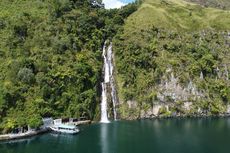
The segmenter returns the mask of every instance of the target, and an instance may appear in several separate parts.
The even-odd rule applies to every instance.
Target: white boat
[[[68,124],[60,124],[56,125],[50,126],[50,129],[55,132],[61,133],[72,134],[76,134],[80,132],[80,131],[77,126]]]

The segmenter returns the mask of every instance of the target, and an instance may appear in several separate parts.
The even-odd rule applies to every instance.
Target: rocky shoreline
[[[230,117],[230,113],[226,113],[224,114],[220,114],[216,115],[210,114],[189,114],[173,115],[154,115],[154,114],[146,116],[139,116],[137,117],[131,116],[127,118],[122,118],[122,120],[135,120],[150,119],[163,119],[178,118],[226,118]]]
[[[212,115],[203,114],[197,115],[179,115],[171,116],[173,115],[167,116],[163,116],[159,115],[155,116],[154,115],[149,117],[142,117],[137,119],[155,119],[170,118],[211,118],[215,117],[220,118],[230,117],[230,114],[226,113],[227,114]]]
[[[206,106],[206,107],[198,105],[197,103],[189,102],[176,102],[172,103],[160,102],[156,102],[155,104],[151,105],[150,104],[146,105],[141,105],[141,106],[135,101],[129,101],[126,103],[122,103],[119,108],[119,114],[121,119],[130,120],[141,119],[162,118],[175,118],[180,117],[178,118],[191,117],[229,117],[230,115],[230,105],[226,104],[227,105],[221,105],[217,107],[212,105],[211,103]]]

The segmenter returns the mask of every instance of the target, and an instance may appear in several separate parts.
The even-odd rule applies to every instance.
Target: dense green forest
[[[206,8],[180,0],[144,0],[139,9],[130,16],[126,21],[124,26],[124,30],[119,32],[114,39],[114,43],[116,54],[117,78],[118,90],[120,101],[120,114],[122,118],[140,118],[144,116],[148,117],[152,115],[155,105],[161,105],[160,114],[168,116],[181,114],[190,115],[202,114],[207,115],[216,115],[226,113],[230,100],[230,84],[228,72],[230,72],[230,39],[229,35],[230,27],[230,16],[229,11],[225,11],[212,8]],[[188,109],[185,105],[190,105]],[[164,106],[168,107],[167,111]]]
[[[102,64],[102,48],[103,44],[106,39],[111,39],[116,33],[126,17],[137,9],[135,3],[119,10],[106,10],[99,5],[92,5],[91,1],[86,0],[2,0],[0,2],[0,100],[0,129],[5,132],[16,127],[28,125],[32,127],[38,127],[41,123],[41,117],[85,117],[89,119],[97,119],[99,116],[100,88]]]

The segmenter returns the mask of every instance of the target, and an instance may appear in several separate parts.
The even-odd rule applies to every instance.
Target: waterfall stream
[[[111,98],[113,105],[113,112],[114,120],[118,119],[117,118],[116,106],[117,102],[117,97],[115,84],[115,80],[113,74],[114,69],[113,62],[114,57],[113,55],[112,48],[112,44],[111,42],[107,49],[106,47],[106,41],[103,48],[103,53],[102,55],[104,59],[104,64],[103,68],[104,76],[104,81],[102,84],[102,93],[101,110],[101,122],[103,123],[107,123],[109,122],[108,118],[107,105],[107,100],[108,100],[107,96],[108,96],[107,92],[107,88],[109,87],[111,91]]]
[[[101,122],[104,123],[109,123],[109,121],[107,115],[107,101],[106,90],[107,92],[106,88],[106,84],[104,83],[102,83],[102,94],[101,109]]]
[[[109,70],[110,74],[110,82],[111,92],[111,96],[113,104],[113,110],[114,120],[117,120],[117,110],[116,112],[117,97],[115,83],[114,75],[113,74],[114,70],[113,61],[114,58],[112,50],[112,42],[108,48],[108,50],[107,54],[108,60],[110,71]]]

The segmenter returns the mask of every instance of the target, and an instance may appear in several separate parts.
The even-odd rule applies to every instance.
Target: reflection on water
[[[0,143],[3,144],[9,144],[7,145],[19,143],[24,144],[30,144],[31,142],[32,141],[37,138],[33,137],[30,137],[32,138],[17,139],[8,141],[4,141]]]
[[[108,132],[108,124],[102,124],[101,127],[101,138],[100,136],[101,142],[101,152],[104,153],[108,153],[109,151],[108,147],[109,147]]]
[[[72,144],[74,140],[76,143],[77,139],[77,134],[75,135],[71,134],[67,134],[53,133],[48,134],[55,139],[56,144],[57,143],[61,143]]]

